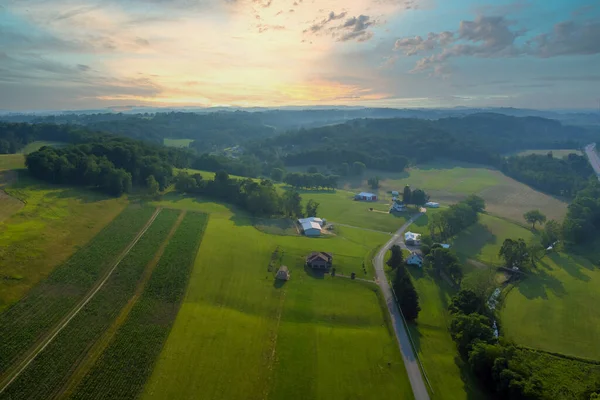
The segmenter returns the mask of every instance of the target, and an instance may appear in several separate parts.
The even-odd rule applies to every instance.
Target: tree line
[[[405,319],[409,321],[414,321],[418,316],[421,309],[419,305],[419,297],[407,269],[401,247],[397,245],[393,245],[390,250],[391,254],[390,258],[387,262],[387,265],[391,267],[393,271],[392,285],[399,306]]]
[[[283,182],[295,188],[312,189],[333,189],[337,188],[339,176],[335,175],[324,175],[320,173],[288,173],[283,177]]]
[[[445,241],[470,226],[478,222],[479,214],[485,210],[485,201],[480,197],[475,195],[471,195],[464,200],[458,203],[452,205],[447,209],[431,215],[431,221],[428,225],[431,238],[435,241]]]
[[[292,218],[300,218],[304,216],[316,216],[318,211],[319,203],[309,199],[304,209],[302,205],[302,199],[298,192],[293,190],[287,191],[280,195],[277,191],[272,181],[266,180],[239,179],[231,178],[226,171],[218,171],[212,180],[204,180],[200,174],[191,175],[181,171],[174,179],[176,190],[180,192],[200,195],[224,201],[239,206],[255,216],[284,216]]]
[[[516,156],[507,158],[501,168],[503,173],[532,187],[547,193],[562,196],[571,197],[586,186],[589,177],[594,173],[586,157],[575,154],[571,154],[561,159],[555,158],[551,151],[546,155],[533,154],[525,156]]]

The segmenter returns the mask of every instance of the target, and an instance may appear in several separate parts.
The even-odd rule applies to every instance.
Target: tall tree
[[[507,268],[511,268],[515,267],[522,268],[524,263],[527,259],[527,245],[523,239],[514,240],[507,238],[503,243],[501,248],[499,252],[499,256],[505,261],[505,265]]]
[[[474,212],[480,213],[484,211],[486,206],[485,204],[485,200],[482,198],[476,195],[472,194],[465,199],[464,202],[472,208]]]
[[[420,189],[417,189],[412,192],[411,197],[411,201],[415,206],[420,207],[424,205],[428,201],[429,197],[424,191]]]
[[[391,267],[393,269],[400,267],[404,264],[404,258],[403,254],[402,249],[399,245],[393,245],[390,250],[391,250],[391,254],[390,258],[387,262],[387,265]]]
[[[352,174],[356,176],[362,176],[366,169],[366,165],[364,163],[356,161],[352,165]]]
[[[309,199],[305,207],[306,215],[308,217],[317,217],[317,213],[320,203],[317,202],[312,199]]]
[[[414,286],[406,268],[403,264],[396,268],[392,285],[395,293],[398,299],[399,306],[404,316],[408,321],[412,321],[416,319],[420,310],[418,294]]]
[[[523,215],[525,220],[530,223],[532,224],[532,228],[535,229],[536,222],[537,223],[543,224],[546,220],[546,216],[543,214],[538,210],[532,210],[527,212]]]
[[[376,176],[368,179],[368,183],[371,188],[374,189],[374,190],[379,188],[380,186],[380,178],[377,176]]]
[[[148,196],[153,197],[157,196],[159,192],[159,184],[153,175],[149,175],[146,179],[146,187],[148,195]]]
[[[298,192],[294,190],[290,190],[285,193],[283,197],[283,202],[285,213],[289,216],[295,218],[299,218],[303,216],[301,202],[301,197]]]
[[[411,189],[409,185],[407,185],[404,187],[403,194],[403,200],[404,204],[409,205],[407,204],[412,204],[412,193]]]

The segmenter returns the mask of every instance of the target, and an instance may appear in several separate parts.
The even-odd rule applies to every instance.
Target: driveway
[[[428,400],[430,399],[423,376],[420,369],[418,360],[415,355],[413,348],[410,342],[409,335],[402,316],[394,298],[392,291],[385,274],[384,267],[384,260],[386,252],[395,244],[404,245],[403,234],[414,221],[419,218],[422,214],[417,214],[404,224],[381,249],[374,258],[374,263],[377,282],[383,292],[392,323],[411,385],[415,400]]]

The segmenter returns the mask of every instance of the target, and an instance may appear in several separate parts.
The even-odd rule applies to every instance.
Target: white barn
[[[422,234],[414,233],[409,231],[405,233],[405,243],[408,245],[413,245],[417,246],[420,245],[421,235]]]
[[[318,222],[312,221],[311,220],[307,218],[308,219],[299,219],[298,222],[301,226],[301,228],[305,236],[313,237],[320,236],[322,232],[321,231],[321,226]]]

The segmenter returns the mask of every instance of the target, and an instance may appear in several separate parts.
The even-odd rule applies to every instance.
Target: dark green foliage
[[[540,234],[541,238],[541,244],[546,248],[552,245],[557,242],[560,238],[561,234],[561,226],[558,222],[554,220],[549,220],[545,225],[543,230]]]
[[[311,166],[307,169],[307,173],[310,174],[315,174],[319,172],[317,167],[315,166]]]
[[[430,249],[429,253],[425,257],[425,263],[424,265],[426,269],[431,270],[438,276],[442,276],[444,274],[454,281],[455,283],[460,284],[463,276],[462,269],[458,258],[452,250],[443,248],[438,244],[434,244]]]
[[[104,333],[134,293],[138,282],[145,268],[154,255],[157,249],[166,238],[179,213],[174,210],[163,210],[139,241],[121,262],[103,286],[85,306],[7,389],[3,394],[9,398],[36,399],[45,399],[64,384],[72,372],[73,367],[89,349]]]
[[[290,173],[285,176],[284,182],[289,185],[295,188],[312,189],[335,189],[337,186],[339,177],[336,175],[325,175],[318,173],[311,174],[295,173]]]
[[[304,214],[308,217],[317,217],[318,208],[320,204],[312,199],[309,199],[305,207],[306,213]]]
[[[457,313],[453,318],[450,325],[450,332],[454,340],[457,344],[459,352],[465,357],[471,349],[472,350],[474,344],[479,341],[485,343],[492,344],[495,340],[491,322],[489,318],[483,315],[476,313],[472,313],[468,315]]]
[[[576,154],[570,154],[566,157],[562,159],[555,158],[550,155],[548,156],[532,154],[533,155],[511,157],[506,160],[502,166],[502,170],[505,174],[514,178],[544,192],[551,194],[572,197],[578,191],[585,187],[589,178],[593,174],[593,170],[584,156],[580,156]]]
[[[270,175],[271,179],[276,182],[281,182],[284,180],[285,172],[283,169],[279,168],[273,168]]]
[[[412,192],[410,186],[406,185],[404,188],[403,193],[403,200],[404,204],[412,204],[412,196],[411,198]]]
[[[546,222],[547,217],[538,210],[532,210],[527,212],[523,215],[523,216],[526,221],[532,224],[532,228],[535,229],[536,222],[537,223],[542,224]]]
[[[374,190],[379,188],[380,186],[380,178],[377,176],[376,176],[368,179],[368,183],[371,188],[374,189]]]
[[[404,258],[403,254],[402,249],[399,245],[393,245],[390,250],[391,250],[391,256],[389,260],[387,261],[387,265],[391,267],[393,269],[403,266],[404,262]]]
[[[411,200],[410,204],[414,204],[416,206],[420,207],[424,205],[429,200],[429,196],[421,189],[416,189],[412,192],[411,196]]]
[[[398,301],[398,304],[406,320],[411,321],[416,320],[421,309],[419,305],[419,297],[406,268],[402,263],[395,270],[395,272],[392,284],[395,293]]]
[[[506,238],[499,252],[499,256],[503,259],[505,263],[505,267],[510,268],[516,267],[521,268],[523,267],[528,258],[528,251],[527,246],[523,239],[514,240],[509,238]]]
[[[586,188],[578,192],[575,198],[568,208],[567,215],[563,224],[563,231],[564,239],[575,244],[590,242],[597,238],[600,234],[600,183],[595,179],[591,180]]]
[[[0,331],[2,335],[0,342],[0,373],[4,372],[21,353],[32,346],[44,333],[57,324],[60,319],[79,302],[94,284],[112,265],[118,256],[133,239],[154,212],[154,208],[134,206],[130,206],[120,214],[85,246],[79,250],[68,260],[52,272],[47,279],[32,289],[28,295],[0,314]]]
[[[351,172],[351,173],[356,176],[361,176],[364,172],[366,170],[366,166],[363,162],[357,161],[353,162]]]
[[[486,207],[485,200],[482,198],[476,195],[472,194],[467,197],[463,202],[469,206],[474,211],[478,213],[480,213],[484,211]]]
[[[451,303],[449,307],[450,312],[455,314],[460,313],[467,315],[474,313],[485,314],[487,313],[485,302],[485,299],[477,295],[474,291],[466,289],[462,289],[452,298]]]
[[[433,238],[440,241],[444,241],[460,232],[466,228],[474,224],[478,221],[479,216],[478,214],[483,206],[485,209],[485,204],[478,196],[470,196],[469,198],[451,206],[447,209],[433,215],[429,227],[430,233]]]

